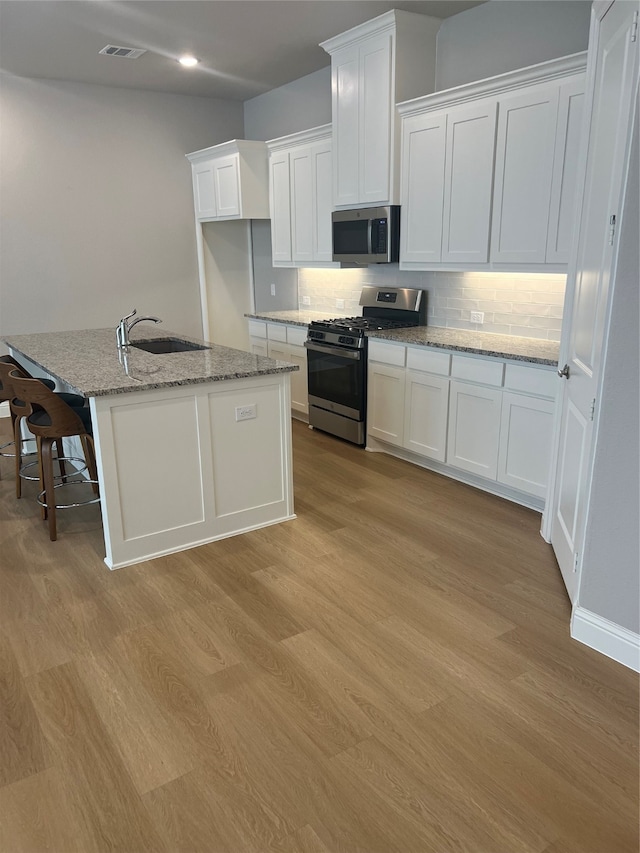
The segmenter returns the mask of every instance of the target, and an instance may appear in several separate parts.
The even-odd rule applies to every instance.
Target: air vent
[[[108,45],[99,51],[100,54],[119,57],[122,58],[137,59],[147,51],[144,49],[137,49],[112,45]]]

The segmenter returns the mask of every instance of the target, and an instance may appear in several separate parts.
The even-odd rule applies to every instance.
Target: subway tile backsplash
[[[400,272],[396,265],[385,266],[338,270],[298,269],[298,298],[301,309],[303,297],[308,297],[311,303],[303,308],[326,313],[328,317],[357,315],[361,313],[359,298],[362,286],[366,284],[393,287],[418,287],[428,292],[428,325],[476,330],[559,341],[560,337],[566,276],[557,274],[460,272]],[[484,312],[484,324],[470,322],[470,311]],[[343,300],[344,307],[337,308],[337,300]]]

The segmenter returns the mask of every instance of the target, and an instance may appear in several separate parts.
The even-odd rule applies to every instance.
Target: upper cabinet
[[[398,105],[402,123],[402,215],[400,267],[406,269],[468,269],[565,271],[572,233],[585,74],[586,53],[570,56]]]
[[[269,154],[269,194],[273,265],[291,267],[318,266],[339,266],[332,263],[331,199],[332,151],[331,126],[327,125],[267,142]]]
[[[264,142],[241,140],[233,140],[186,155],[191,164],[196,218],[200,221],[243,219],[269,219],[267,148]]]
[[[320,44],[331,56],[332,80],[333,175],[333,204],[338,208],[400,203],[400,126],[395,103],[434,90],[435,80],[436,37],[441,21],[431,17],[393,10]]]

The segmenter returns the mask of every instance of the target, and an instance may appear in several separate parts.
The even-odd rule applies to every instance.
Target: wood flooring
[[[29,487],[19,502],[14,497],[10,460],[0,460],[0,849],[3,853],[136,851],[207,853],[638,853],[638,680],[632,672],[569,638],[570,608],[551,549],[539,536],[539,514],[392,458],[363,451],[294,422],[294,468],[296,520],[111,573],[105,566],[98,508],[59,512],[59,540],[51,544]]]

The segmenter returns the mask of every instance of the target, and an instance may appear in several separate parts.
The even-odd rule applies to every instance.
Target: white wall
[[[200,336],[201,324],[190,168],[185,153],[243,135],[242,105],[234,102],[53,81],[4,76],[0,90],[0,333],[10,334],[112,326],[135,306],[140,313],[159,315],[168,329]]]
[[[255,98],[249,100],[244,103],[244,116],[245,138],[264,141],[326,124],[331,123],[331,70],[329,66]],[[331,62],[328,55],[327,62]]]
[[[638,187],[640,183],[637,109],[626,198],[623,211],[618,262],[614,283],[609,337],[606,347],[590,502],[587,520],[587,530],[578,596],[579,606],[635,633],[640,633],[640,553],[639,532],[640,510],[639,480],[640,468],[640,351],[639,249],[638,236],[640,228]]]
[[[444,20],[438,33],[437,50],[436,89],[442,90],[562,56],[587,50],[591,3],[583,0],[491,0],[486,3],[460,13]]]

